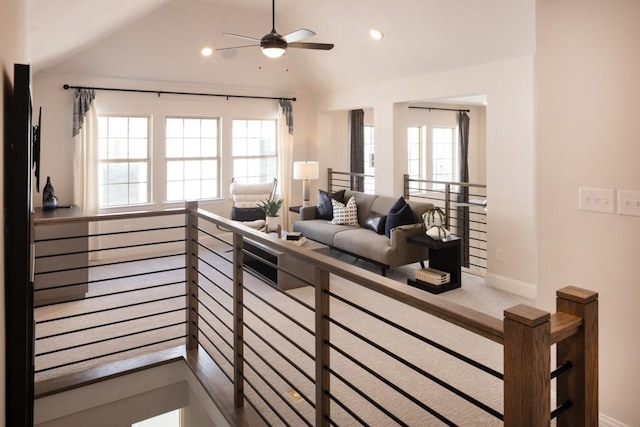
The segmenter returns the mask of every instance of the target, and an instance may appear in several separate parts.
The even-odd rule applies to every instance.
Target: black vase
[[[55,209],[58,205],[58,201],[56,195],[55,197],[54,189],[50,181],[50,177],[48,175],[47,178],[46,183],[43,189],[43,209],[47,210],[50,209]]]

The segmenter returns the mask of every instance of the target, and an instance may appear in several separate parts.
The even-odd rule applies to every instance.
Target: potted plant
[[[276,230],[280,223],[280,219],[278,213],[281,208],[283,203],[283,199],[276,198],[273,194],[269,199],[262,201],[258,203],[259,207],[265,215],[267,233],[271,230]]]

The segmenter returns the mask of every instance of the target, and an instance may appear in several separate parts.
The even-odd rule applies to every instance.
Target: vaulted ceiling
[[[336,44],[332,51],[289,49],[281,59],[267,59],[257,47],[219,51],[207,59],[199,54],[202,47],[220,48],[247,44],[245,40],[222,35],[224,31],[260,38],[271,30],[271,1],[264,0],[29,0],[29,38],[31,61],[35,71],[40,73],[105,77],[226,87],[258,88],[291,92],[321,90],[397,79],[532,54],[534,50],[535,0],[276,0],[275,28],[281,35],[304,27],[317,33],[307,41]],[[384,34],[383,40],[375,41],[367,35],[370,28],[380,29]]]

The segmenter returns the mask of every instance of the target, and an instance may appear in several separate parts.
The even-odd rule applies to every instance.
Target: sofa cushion
[[[356,202],[354,197],[350,197],[346,205],[334,199],[331,199],[333,210],[333,218],[330,222],[337,225],[359,225],[358,220],[357,209]]]
[[[332,224],[326,220],[320,219],[316,219],[312,220],[303,220],[305,221],[298,220],[294,222],[293,229],[295,231],[301,232],[306,238],[320,242],[330,246],[333,244],[334,237],[337,233],[355,228],[357,226],[336,225]],[[373,234],[369,231],[366,232]]]
[[[390,245],[390,240],[384,234],[380,235],[361,227],[352,229],[348,229],[335,234],[333,244],[334,247],[370,260],[373,260],[386,265],[396,265],[396,249]]]
[[[371,230],[379,234],[385,234],[385,228],[386,220],[387,216],[374,211],[371,211],[368,216],[363,225],[364,228]]]
[[[417,222],[417,218],[410,205],[405,202],[404,206],[403,206],[398,210],[394,212],[390,210],[387,216],[385,227],[385,233],[387,237],[390,237],[391,228],[392,229],[401,225],[414,224]]]
[[[318,199],[316,207],[316,218],[321,219],[332,220],[333,216],[333,209],[331,200],[334,199],[344,204],[344,198],[345,190],[341,190],[333,193],[329,193],[323,190],[319,190]]]

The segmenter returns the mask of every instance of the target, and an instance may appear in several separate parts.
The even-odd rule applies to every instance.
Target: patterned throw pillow
[[[332,204],[333,208],[333,218],[330,222],[331,224],[342,225],[359,225],[358,221],[356,201],[353,195],[348,201],[346,205],[334,199],[331,199]]]

